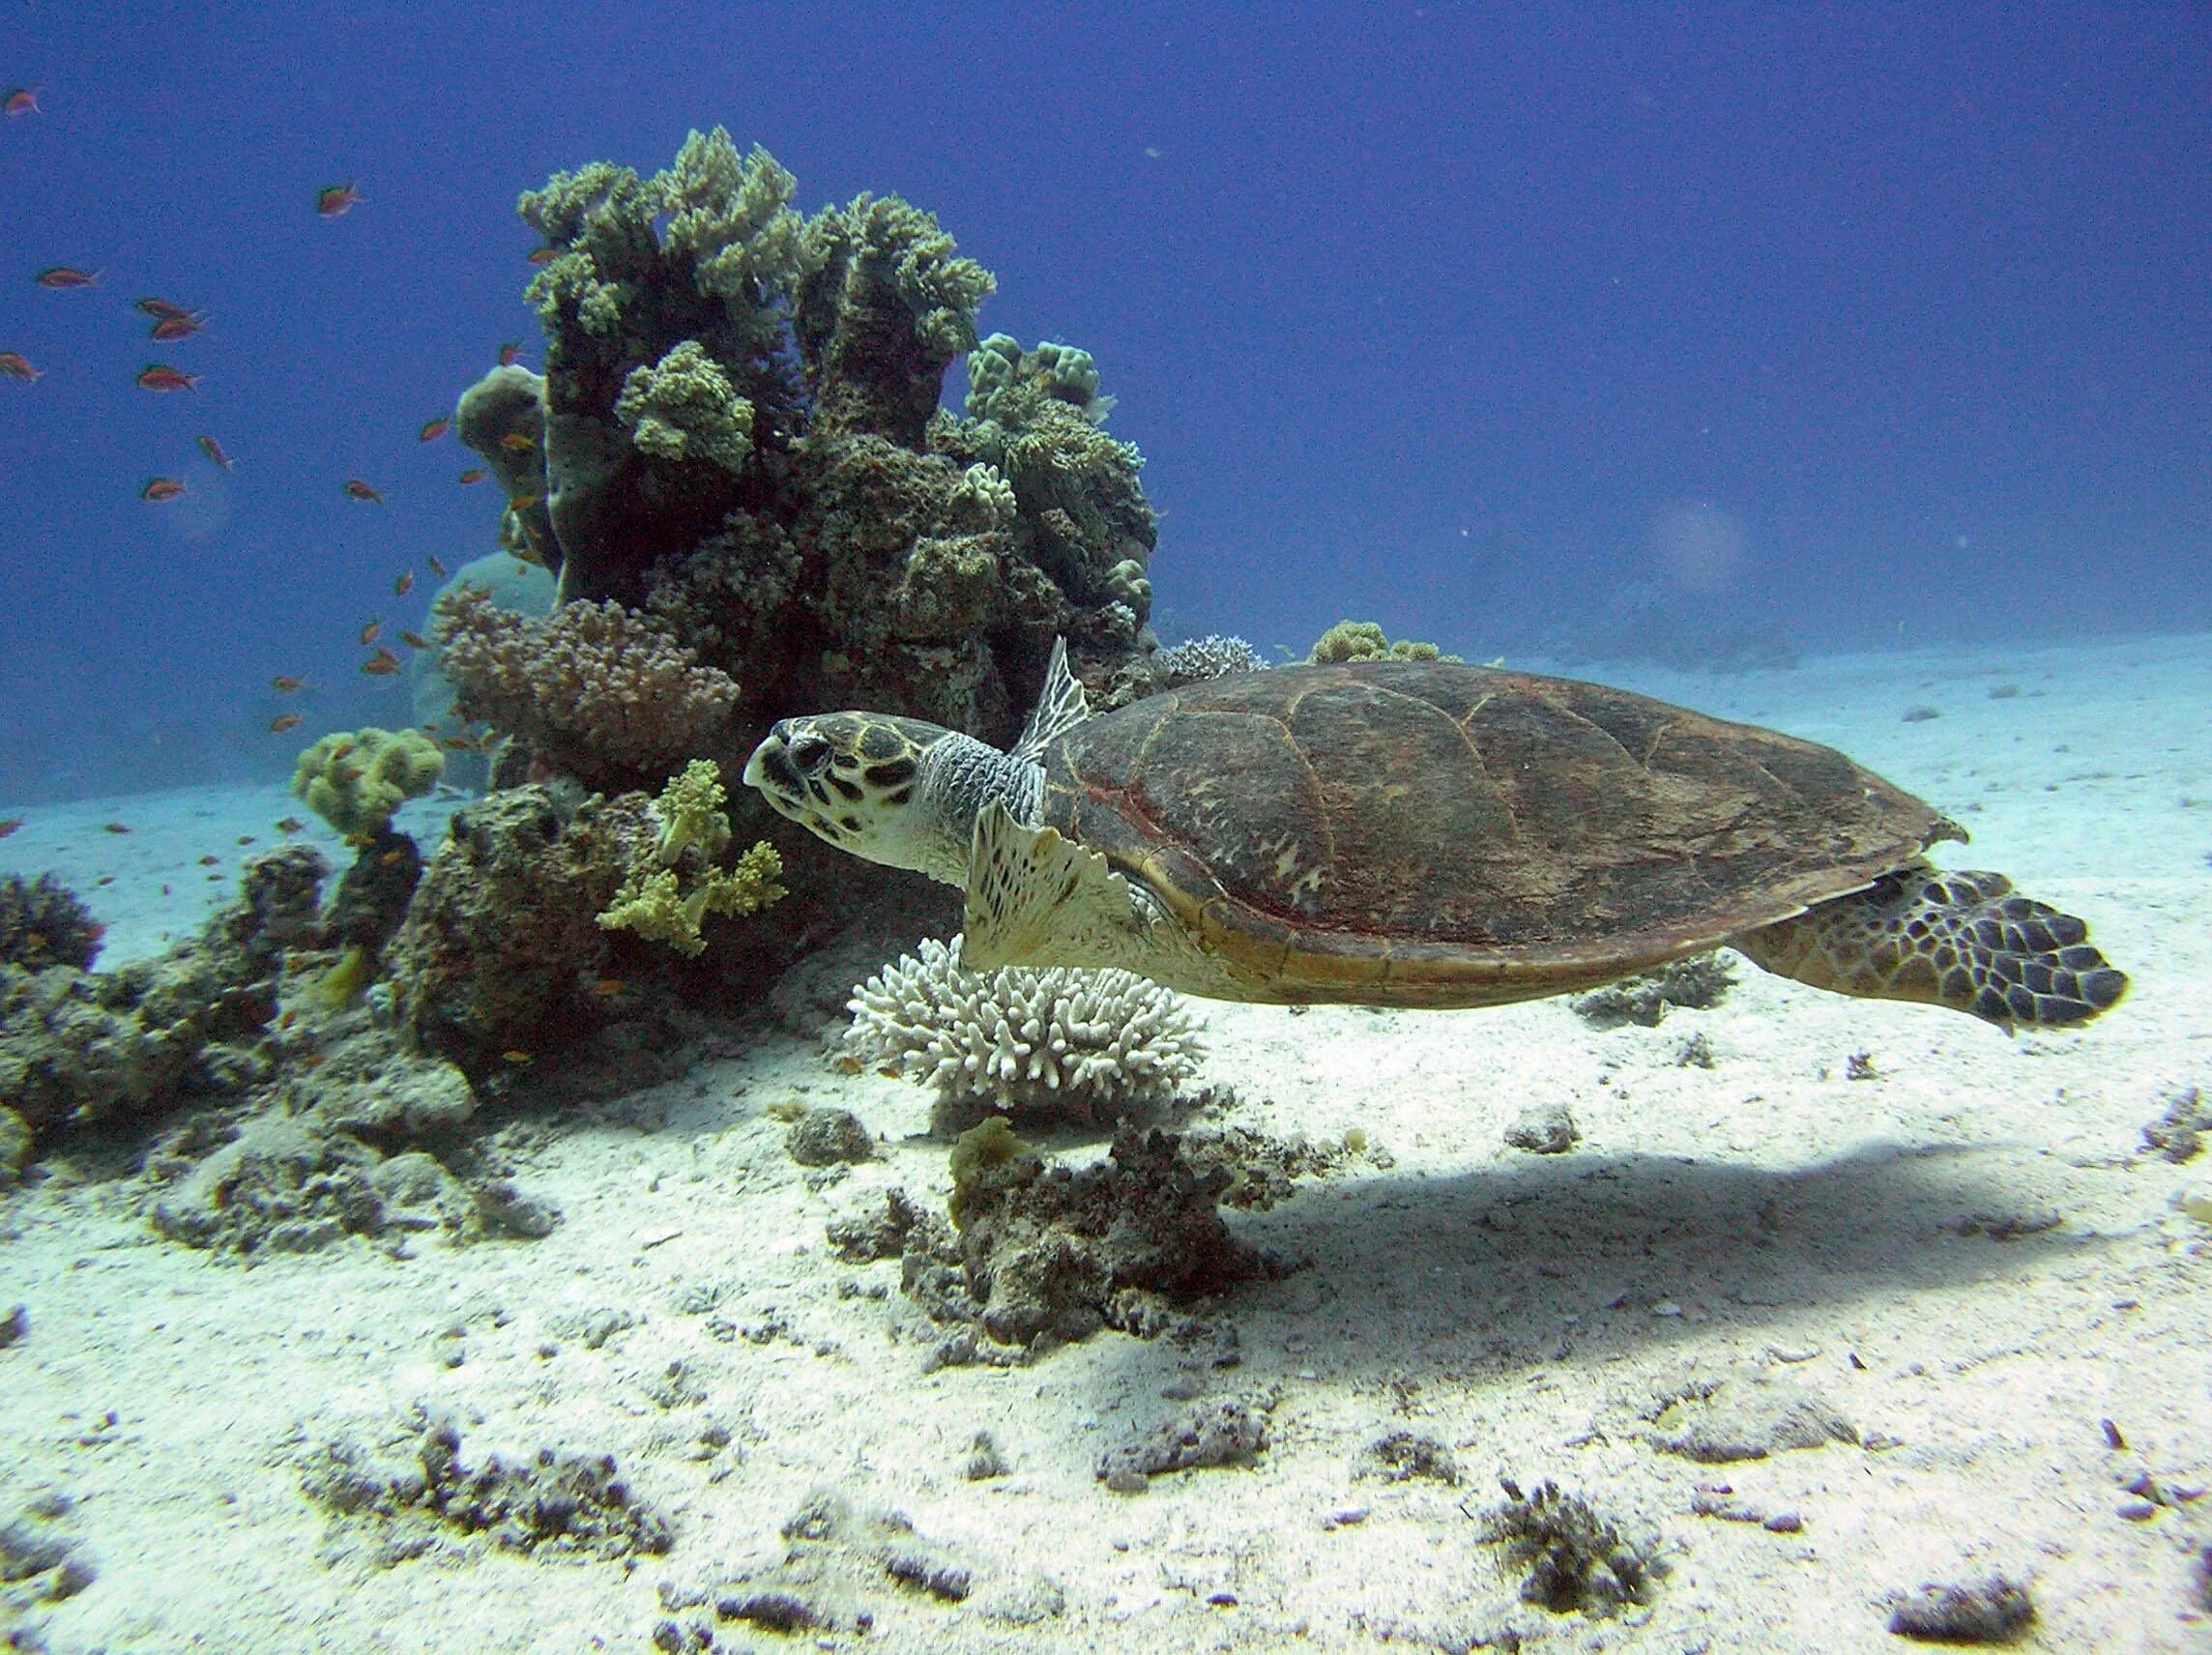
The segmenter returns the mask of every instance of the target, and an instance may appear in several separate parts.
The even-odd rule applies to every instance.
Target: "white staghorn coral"
[[[1129,972],[1005,967],[985,976],[963,968],[959,935],[948,944],[930,939],[859,986],[848,1005],[855,1018],[843,1040],[847,1054],[869,1063],[895,1061],[907,1080],[936,1086],[942,1106],[955,1110],[967,1105],[1089,1120],[1119,1116],[1131,1105],[1165,1098],[1198,1067],[1200,1024],[1177,994]]]

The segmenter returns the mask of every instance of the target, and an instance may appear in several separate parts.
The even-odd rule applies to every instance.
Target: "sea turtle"
[[[1937,870],[1922,853],[1965,832],[1930,806],[1824,746],[1586,682],[1447,662],[1383,661],[1290,666],[1207,680],[1094,717],[1057,646],[1039,705],[1009,753],[924,721],[857,711],[780,721],[750,757],[743,775],[776,810],[845,851],[965,887],[966,965],[1124,967],[1194,995],[1247,1002],[1442,1008],[1494,1004],[1588,989],[1725,944],[1781,975],[1845,994],[1942,1003],[2006,1027],[2080,1024],[2115,1004],[2127,986],[2076,918],[2018,893],[2000,874]]]

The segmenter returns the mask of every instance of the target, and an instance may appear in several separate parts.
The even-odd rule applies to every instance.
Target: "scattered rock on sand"
[[[1995,1575],[1977,1585],[1929,1584],[1894,1600],[1888,1630],[1895,1634],[1921,1641],[1959,1643],[1995,1643],[2012,1641],[2034,1623],[2036,1614],[2028,1589]]]
[[[1504,1130],[1503,1141],[1507,1146],[1533,1154],[1558,1154],[1568,1152],[1580,1139],[1580,1133],[1569,1109],[1562,1102],[1534,1105],[1525,1111]]]
[[[1266,1445],[1266,1408],[1259,1405],[1222,1399],[1194,1408],[1180,1418],[1163,1424],[1100,1456],[1095,1474],[1113,1493],[1144,1493],[1150,1477],[1176,1471],[1249,1463]]]
[[[1833,1441],[1859,1443],[1859,1432],[1821,1397],[1791,1382],[1756,1378],[1725,1380],[1670,1401],[1653,1419],[1652,1442],[1660,1451],[1703,1464],[1723,1464],[1761,1459],[1780,1452],[1821,1447]]]

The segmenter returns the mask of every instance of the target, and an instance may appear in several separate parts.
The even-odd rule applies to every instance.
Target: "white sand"
[[[2165,1089],[2212,1084],[2212,639],[2193,636],[2062,649],[1843,658],[1749,680],[1639,679],[1636,687],[1829,741],[1961,816],[1976,838],[1944,860],[2005,870],[2026,890],[2087,917],[2135,991],[2086,1033],[2012,1038],[1951,1012],[1833,998],[1744,970],[1722,1006],[1601,1033],[1560,1002],[1450,1015],[1210,1007],[1209,1079],[1240,1099],[1228,1118],[1284,1136],[1365,1130],[1395,1167],[1353,1167],[1235,1227],[1312,1265],[1212,1307],[1242,1358],[1107,1333],[1028,1369],[921,1372],[919,1347],[896,1342],[897,1264],[844,1265],[824,1245],[824,1222],[894,1183],[940,1200],[948,1180],[924,1093],[887,1079],[835,1075],[812,1044],[771,1034],[588,1125],[505,1134],[520,1181],[566,1215],[550,1239],[390,1255],[364,1243],[242,1269],[155,1239],[118,1188],[52,1181],[1,1201],[0,1304],[29,1307],[30,1336],[0,1354],[0,1521],[45,1492],[74,1502],[50,1530],[81,1539],[100,1567],[88,1590],[30,1614],[54,1651],[554,1651],[647,1648],[661,1582],[702,1585],[774,1549],[776,1525],[818,1485],[903,1513],[995,1592],[1041,1572],[1064,1589],[1063,1613],[1022,1627],[877,1582],[875,1632],[825,1643],[903,1650],[1451,1648],[1509,1622],[1540,1649],[1886,1650],[1887,1592],[2003,1573],[2034,1592],[2033,1648],[2111,1652],[2212,1648],[2212,1616],[2192,1610],[2194,1555],[2211,1537],[2212,1419],[2212,1231],[2175,1208],[2183,1188],[2212,1186],[2212,1152],[2181,1167],[2141,1149]],[[677,1527],[676,1550],[636,1563],[325,1563],[329,1520],[301,1496],[303,1452],[333,1437],[397,1442],[416,1408],[454,1418],[470,1465],[501,1449],[606,1452]],[[199,794],[31,812],[0,867],[96,880],[118,959],[189,928],[228,885],[239,832],[269,832],[286,798]],[[1557,1481],[1663,1543],[1672,1569],[1649,1608],[1602,1623],[1518,1604],[1468,1515],[1498,1501],[1497,1474]],[[1707,1466],[1655,1451],[1646,1416],[1695,1383],[1755,1394],[1762,1375],[1816,1392],[1865,1440]],[[1163,1477],[1124,1498],[1092,1477],[1101,1450],[1190,1405],[1161,1391],[1274,1399],[1257,1464]],[[854,1109],[883,1138],[884,1160],[814,1194],[763,1110],[799,1095]],[[1360,1451],[1388,1431],[1424,1433],[1452,1448],[1464,1483],[1354,1481]],[[1524,1108],[1565,1103],[1584,1135],[1572,1154],[1536,1159],[1499,1139]],[[1798,1533],[1691,1514],[1701,1482],[1744,1507],[1800,1518]],[[976,1430],[995,1437],[1010,1474],[973,1482],[961,1471]],[[576,1331],[602,1310],[638,1319],[595,1350]],[[718,1648],[808,1644],[725,1627]],[[2145,1470],[2170,1502],[2123,1516]],[[1693,1034],[1710,1040],[1715,1067],[1676,1066]]]

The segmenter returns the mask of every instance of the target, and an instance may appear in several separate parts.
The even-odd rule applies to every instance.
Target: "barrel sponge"
[[[340,834],[350,837],[376,835],[388,828],[393,815],[406,800],[427,795],[442,776],[445,757],[435,741],[415,731],[393,732],[373,727],[327,736],[300,755],[292,791]]]

